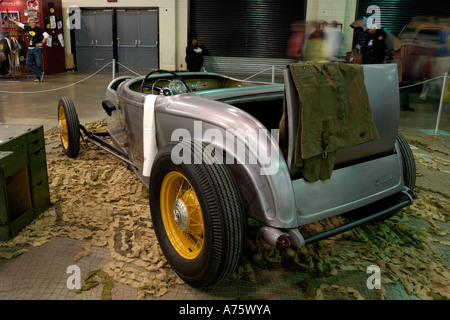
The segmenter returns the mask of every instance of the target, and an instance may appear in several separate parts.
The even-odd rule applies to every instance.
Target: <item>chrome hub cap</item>
[[[180,230],[184,231],[187,229],[189,221],[188,218],[188,212],[186,207],[183,201],[179,200],[176,200],[174,206],[173,211],[174,219],[177,225],[180,229]]]

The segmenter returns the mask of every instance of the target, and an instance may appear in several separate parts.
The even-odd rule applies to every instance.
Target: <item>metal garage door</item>
[[[159,63],[158,36],[158,11],[150,9],[116,9],[117,33],[118,61],[127,67],[135,71],[147,71],[158,68]]]
[[[113,59],[113,45],[112,24],[113,10],[90,10],[81,9],[81,29],[74,29],[75,38],[76,62],[77,70],[82,71],[89,71],[98,70]],[[111,66],[105,70],[111,70]]]
[[[124,65],[128,68],[137,72],[142,71],[147,71],[158,68],[159,64],[158,21],[158,10],[154,9],[81,9],[81,28],[74,30],[74,41],[77,71],[95,71],[114,59]],[[111,71],[113,67],[109,66],[103,70]]]
[[[291,60],[286,56],[286,48],[290,33],[290,25],[293,21],[304,20],[306,16],[306,0],[229,0],[225,1],[191,0],[190,5],[189,37],[198,37],[199,43],[203,45],[207,56],[205,60],[207,71],[215,71],[220,66],[220,72],[227,73],[241,72],[247,74],[252,74],[272,65],[278,65],[281,59]]]

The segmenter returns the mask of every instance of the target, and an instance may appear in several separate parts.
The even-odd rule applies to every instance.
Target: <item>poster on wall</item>
[[[28,17],[29,18],[38,18],[39,4],[38,0],[28,0],[27,3],[26,9],[24,11],[24,15]]]
[[[8,18],[16,19],[18,21],[20,21],[19,11],[0,11],[1,24],[1,28],[7,28]]]

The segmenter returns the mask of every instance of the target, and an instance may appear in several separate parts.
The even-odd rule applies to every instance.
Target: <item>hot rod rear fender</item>
[[[194,96],[184,96],[182,102],[175,96],[160,101],[156,106],[156,131],[159,146],[181,139],[192,139],[201,141],[212,150],[219,151],[222,155],[221,160],[229,166],[238,183],[245,202],[247,203],[247,213],[255,218],[264,222],[269,225],[284,228],[292,228],[298,226],[293,189],[287,166],[278,145],[277,137],[272,135],[259,121],[247,113],[230,105]],[[258,135],[252,136],[252,132]],[[256,137],[257,141],[251,140]]]
[[[181,132],[183,138],[201,141],[206,145],[224,153],[223,161],[228,164],[239,185],[240,190],[247,205],[246,210],[249,215],[270,225],[282,228],[290,228],[298,226],[293,189],[286,164],[279,150],[277,139],[271,135],[259,121],[247,113],[233,106],[217,101],[193,95],[178,95],[174,96],[157,98],[155,105],[155,116],[157,144],[159,149],[173,141],[179,141]],[[143,119],[145,94],[131,90],[129,87],[133,80],[121,84],[117,90],[120,112],[113,112],[113,116],[108,118],[108,129],[115,144],[123,147],[136,167],[135,172],[145,185],[149,186],[149,178],[142,175],[143,163]],[[246,158],[251,154],[254,159],[259,159],[256,153],[273,155],[269,168],[258,161],[251,163]],[[261,133],[261,139],[262,143],[252,147],[245,135],[247,131]],[[243,141],[244,151],[239,153],[234,145],[226,144],[227,133],[233,141]],[[220,133],[223,139],[210,140],[207,135],[212,132]]]

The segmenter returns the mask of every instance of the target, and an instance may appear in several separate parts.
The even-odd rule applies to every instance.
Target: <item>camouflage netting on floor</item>
[[[227,286],[244,281],[257,286],[261,278],[258,274],[259,270],[268,270],[270,275],[280,271],[301,274],[296,283],[286,284],[300,289],[303,299],[386,299],[386,286],[401,284],[408,295],[421,299],[450,299],[450,274],[448,268],[450,245],[448,228],[449,224],[450,200],[446,193],[418,186],[418,198],[414,204],[384,222],[359,228],[299,249],[278,250],[268,245],[260,238],[257,222],[249,220],[248,233],[244,256],[241,264]],[[39,246],[55,237],[66,237],[84,241],[83,249],[73,258],[75,262],[90,255],[92,247],[105,247],[109,249],[112,261],[105,264],[101,270],[91,270],[80,292],[102,284],[103,288],[102,299],[109,299],[115,282],[137,288],[137,299],[164,297],[171,288],[184,285],[167,263],[159,247],[152,226],[148,202],[148,191],[134,173],[124,162],[88,143],[82,143],[80,155],[75,159],[66,158],[60,148],[58,131],[54,129],[46,133],[48,171],[52,206],[15,238],[0,245],[12,249],[1,253],[1,258],[11,259],[26,251],[28,246]],[[342,283],[338,280],[350,272],[357,272],[367,279],[366,269],[372,265],[378,266],[382,273],[380,290],[376,290],[375,297],[364,294],[359,287]],[[434,170],[445,176],[449,173],[448,160],[438,155],[424,159],[420,154],[415,156],[418,164],[418,177],[424,173],[420,170]],[[345,218],[332,218],[301,228],[303,235],[312,234],[342,224]],[[105,122],[98,122],[87,126],[88,130],[105,131]],[[236,299],[249,297],[237,294]],[[272,295],[272,299],[286,298]]]

